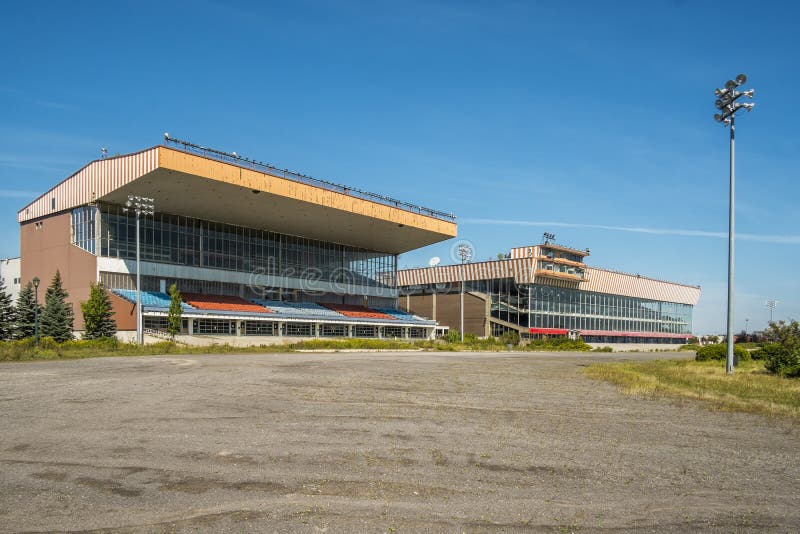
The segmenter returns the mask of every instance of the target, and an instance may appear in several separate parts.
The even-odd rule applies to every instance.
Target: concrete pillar
[[[243,327],[243,321],[238,320],[236,321],[235,322],[235,332],[236,336],[241,336]]]
[[[346,325],[347,333],[348,337],[353,337],[353,325]]]
[[[377,328],[377,337],[379,338],[383,338],[383,327],[379,326]]]
[[[277,334],[279,337],[283,337],[283,323],[278,322],[277,324],[277,328],[278,332]]]
[[[490,297],[485,300],[484,323],[484,336],[489,337],[492,333],[491,324],[488,317],[491,317],[491,297]]]
[[[437,294],[434,292],[432,295],[432,318],[433,320],[437,320]]]
[[[190,319],[192,318],[188,319],[188,333],[189,335],[193,335],[194,333],[194,319]]]

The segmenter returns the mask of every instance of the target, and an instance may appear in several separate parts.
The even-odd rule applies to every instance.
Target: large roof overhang
[[[131,194],[155,198],[156,211],[261,229],[349,245],[389,253],[401,253],[455,237],[457,230],[456,222],[318,186],[274,175],[261,171],[164,146],[159,146],[137,154],[94,161],[19,212],[19,221],[23,222],[94,201],[100,201],[123,204]]]

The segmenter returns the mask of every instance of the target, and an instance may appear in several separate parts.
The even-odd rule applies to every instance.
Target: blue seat
[[[141,291],[141,297],[142,307],[163,308],[167,308],[170,306],[171,300],[169,295],[165,293],[148,291]],[[124,299],[134,303],[136,302],[136,290],[114,289],[113,293]],[[181,307],[186,310],[195,309],[191,306],[182,302]]]

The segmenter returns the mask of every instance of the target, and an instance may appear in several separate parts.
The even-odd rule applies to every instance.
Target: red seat
[[[248,301],[239,297],[231,296],[209,295],[194,293],[183,293],[182,296],[183,301],[192,306],[199,309],[236,312],[274,313],[273,311],[265,307]]]

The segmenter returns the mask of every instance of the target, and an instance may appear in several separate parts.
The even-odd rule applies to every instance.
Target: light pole
[[[38,327],[39,319],[38,288],[41,280],[37,277],[34,277],[32,281],[35,291],[34,322],[35,331],[34,333],[35,347],[38,348],[39,342],[39,329]]]
[[[465,282],[465,271],[464,266],[466,262],[470,260],[473,254],[473,249],[468,243],[463,243],[458,246],[457,253],[461,260],[461,280],[460,303],[460,327],[461,341],[464,342],[464,304]]]
[[[773,321],[773,311],[777,304],[777,300],[773,299],[770,299],[766,301],[766,305],[770,310],[770,323],[774,322]]]
[[[739,74],[735,80],[729,80],[725,83],[725,87],[714,91],[717,98],[715,105],[720,112],[714,115],[715,120],[730,127],[730,162],[729,227],[728,278],[727,333],[727,346],[726,369],[727,374],[732,374],[734,365],[734,334],[733,329],[734,313],[733,309],[734,293],[734,250],[735,228],[734,212],[735,200],[735,116],[736,112],[742,109],[749,111],[755,106],[752,102],[744,103],[738,101],[742,96],[752,98],[755,90],[739,91],[735,89],[747,81],[747,77],[743,74]]]
[[[144,340],[143,333],[141,297],[140,251],[140,217],[143,215],[154,215],[154,200],[150,198],[133,195],[129,195],[124,210],[125,213],[134,212],[136,219],[136,299],[137,321],[137,329],[136,338],[138,344],[143,345]]]

